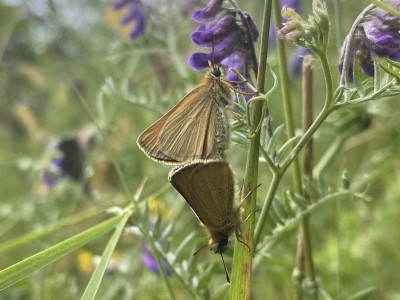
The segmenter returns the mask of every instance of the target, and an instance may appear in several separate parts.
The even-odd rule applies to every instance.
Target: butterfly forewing
[[[212,154],[215,147],[214,139],[216,135],[218,115],[221,111],[217,104],[210,98],[208,93],[199,90],[199,94],[193,102],[188,104],[181,109],[181,106],[170,115],[166,124],[163,128],[159,136],[158,143],[160,149],[168,156],[174,157],[175,160],[179,161],[196,160],[194,159],[207,158]]]
[[[177,164],[198,159],[221,159],[223,156],[223,152],[227,147],[229,136],[228,122],[226,112],[226,105],[232,101],[232,96],[229,87],[226,82],[209,74],[207,74],[198,87],[193,90],[186,96],[166,114],[147,129],[139,136],[137,143],[146,155],[159,162],[167,164]]]

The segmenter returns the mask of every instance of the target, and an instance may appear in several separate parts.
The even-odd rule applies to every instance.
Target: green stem
[[[326,53],[317,53],[317,55],[320,61],[322,68],[324,76],[325,82],[325,90],[326,94],[325,103],[326,104],[330,105],[334,103],[335,98],[333,96],[333,86],[332,75],[330,70],[329,63]]]
[[[333,106],[325,105],[313,123],[307,131],[301,138],[297,144],[296,144],[288,158],[283,164],[281,167],[281,169],[283,172],[289,167],[292,162],[297,156],[304,146],[314,134],[334,109],[334,107]]]
[[[277,175],[273,176],[273,178],[267,194],[266,200],[261,211],[259,220],[256,227],[255,233],[254,244],[256,245],[259,243],[262,230],[265,224],[269,211],[271,205],[275,195],[277,189],[282,178],[287,169],[300,152],[304,146],[322,124],[332,111],[334,111],[334,107],[325,105],[311,126],[296,145],[293,149],[288,159],[281,167]]]
[[[312,283],[316,283],[311,238],[309,220],[311,216],[309,214],[305,214],[300,221],[296,260],[296,269],[298,273],[297,280],[297,286],[302,286],[304,278],[306,277],[306,263],[308,266],[310,277]],[[313,119],[313,68],[312,57],[308,55],[303,60],[303,70],[302,74],[303,84],[303,95],[302,99],[303,107],[303,130],[306,131],[311,126]],[[313,141],[311,138],[304,147],[303,158],[304,174],[308,179],[312,179],[313,175]],[[303,291],[298,288],[295,295],[296,300],[303,300]],[[318,295],[317,289],[311,289],[310,298],[317,299]],[[310,204],[310,197],[305,189],[302,193],[307,202]]]
[[[277,39],[277,46],[278,60],[281,88],[282,97],[284,109],[286,130],[289,139],[295,136],[294,116],[293,111],[291,100],[288,70],[287,65],[287,60],[285,48],[284,40],[280,39]],[[293,176],[295,191],[298,193],[302,193],[301,171],[300,166],[298,159],[294,159],[293,164]],[[277,28],[281,28],[281,22],[280,5],[278,0],[273,0],[273,9],[274,13],[275,21]]]
[[[278,188],[284,172],[279,171],[279,173],[273,175],[272,180],[270,184],[269,189],[267,193],[266,199],[262,208],[257,225],[255,230],[254,243],[255,247],[259,244],[262,230],[264,228],[271,205]]]
[[[400,18],[400,11],[399,11],[395,8],[392,6],[380,1],[374,0],[368,0],[368,2],[369,2],[376,6],[380,8],[397,17],[398,18]]]
[[[332,76],[329,67],[329,63],[325,53],[316,52],[321,64],[324,76],[325,82],[325,87],[326,93],[325,102],[324,106],[319,114],[313,123],[299,141],[292,151],[288,158],[288,160],[283,163],[282,168],[284,170],[289,167],[289,166],[316,131],[322,124],[329,115],[332,112],[336,109],[335,104],[335,100],[333,96],[333,89]]]
[[[317,55],[320,61],[324,75],[326,88],[326,93],[325,104],[321,111],[305,134],[301,138],[297,144],[296,144],[288,158],[283,164],[277,173],[273,177],[268,193],[261,212],[259,220],[257,224],[255,232],[254,245],[258,245],[263,227],[264,227],[268,213],[279,184],[283,176],[287,169],[313,135],[326,119],[336,108],[334,104],[335,103],[333,95],[332,82],[332,78],[329,69],[329,62],[324,54],[316,52]]]
[[[260,152],[266,161],[268,165],[268,166],[273,174],[277,174],[278,170],[278,168],[274,163],[268,154],[263,148],[264,147],[260,147]]]
[[[235,243],[234,255],[233,259],[232,282],[230,292],[230,299],[250,299],[251,287],[252,253],[253,249],[250,252],[247,247],[241,243]],[[257,90],[264,94],[264,87],[267,65],[266,67],[269,34],[269,30],[271,11],[271,0],[265,0],[263,17],[263,21],[261,38],[259,67],[257,81]],[[251,141],[247,156],[243,193],[246,194],[252,190],[257,186],[258,176],[259,153],[260,143],[260,131],[258,131]],[[255,220],[254,213],[256,205],[257,189],[251,193],[249,201],[245,202],[244,207],[245,215],[250,216],[244,226],[241,239],[248,245],[253,245]],[[262,113],[264,104],[261,100],[254,103],[253,109],[252,120],[253,127],[258,125],[263,117]]]

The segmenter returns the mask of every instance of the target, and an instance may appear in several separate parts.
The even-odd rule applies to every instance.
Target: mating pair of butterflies
[[[211,66],[211,70],[207,73],[199,85],[195,88],[168,112],[140,135],[137,141],[138,146],[150,158],[160,163],[181,165],[172,170],[169,175],[169,180],[174,187],[186,200],[205,227],[209,237],[209,247],[216,253],[222,253],[228,243],[229,236],[234,232],[238,238],[241,222],[240,206],[235,203],[235,189],[233,173],[228,163],[224,161],[224,150],[228,148],[229,136],[229,125],[227,115],[227,106],[233,102],[232,86],[222,76],[219,66]]]

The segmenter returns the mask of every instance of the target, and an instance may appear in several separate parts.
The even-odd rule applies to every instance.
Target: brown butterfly
[[[169,180],[173,186],[185,199],[204,226],[209,238],[209,248],[216,253],[220,253],[222,258],[222,253],[228,244],[228,240],[230,235],[235,232],[237,239],[242,242],[239,238],[242,222],[242,214],[240,205],[235,202],[235,190],[233,173],[228,163],[224,161],[210,160],[205,161],[196,161],[177,167],[170,172],[169,176]],[[226,273],[228,283],[229,279],[227,271]]]
[[[147,129],[138,137],[137,142],[140,149],[149,157],[158,162],[166,164],[179,164],[190,161],[201,159],[222,159],[224,156],[224,150],[228,147],[229,135],[229,126],[226,109],[226,106],[233,102],[233,96],[230,85],[223,77],[219,66],[213,65],[197,87],[188,94],[168,112]]]

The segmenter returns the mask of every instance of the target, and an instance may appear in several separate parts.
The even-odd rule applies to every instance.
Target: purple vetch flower
[[[345,39],[341,49],[339,64],[340,71],[342,71],[345,57],[345,50],[350,37],[352,45],[349,56],[350,63],[348,71],[348,78],[351,83],[353,80],[354,61],[357,59],[360,64],[362,72],[369,76],[374,76],[374,71],[373,56],[377,56],[383,58],[388,58],[396,61],[400,61],[400,19],[377,7],[370,10],[365,16],[361,22],[357,25],[355,33],[352,37],[347,36]],[[400,0],[388,0],[385,2],[400,11]]]
[[[160,273],[156,260],[150,248],[149,244],[148,244],[145,240],[143,244],[144,246],[141,252],[141,259],[146,268],[154,272],[159,275]],[[172,276],[172,272],[167,263],[165,260],[161,260],[161,263],[163,268],[168,276]],[[153,220],[150,220],[148,230],[153,232],[154,234],[154,226],[155,224]],[[164,232],[161,232],[161,234],[157,241],[161,244],[162,244],[165,237],[165,236]]]
[[[191,39],[194,44],[201,47],[212,48],[213,45],[215,50],[208,53],[193,53],[189,59],[189,65],[196,70],[201,70],[209,67],[209,61],[217,64],[221,64],[228,69],[227,78],[233,86],[238,86],[238,77],[229,69],[234,68],[251,83],[250,70],[254,65],[252,55],[254,46],[253,43],[258,39],[258,31],[256,26],[249,14],[240,12],[236,7],[230,8],[224,6],[224,0],[211,0],[205,7],[194,12],[191,19],[201,24],[195,31],[191,33]],[[239,84],[240,89],[247,85]]]
[[[144,265],[150,270],[159,275],[160,273],[160,271],[157,264],[155,259],[151,251],[147,250],[141,255],[141,259]],[[172,272],[165,261],[162,261],[162,264],[167,276],[171,276],[172,274]]]
[[[121,21],[121,26],[126,26],[130,25],[132,28],[130,35],[131,39],[134,39],[144,34],[145,29],[147,22],[147,16],[145,8],[140,0],[120,0],[115,2],[114,2],[112,6],[114,10],[126,9],[126,13],[124,17]]]
[[[59,157],[53,159],[50,164],[43,172],[42,179],[43,183],[50,187],[54,187],[58,183],[60,179],[64,177],[68,177],[75,181],[79,181],[83,179],[84,161],[84,152],[77,136],[68,136],[60,139],[55,139],[50,142],[47,151],[56,151],[60,153]]]
[[[56,186],[62,176],[63,171],[62,168],[62,160],[58,158],[52,160],[49,167],[44,170],[42,176],[42,180],[45,185],[51,188]]]

